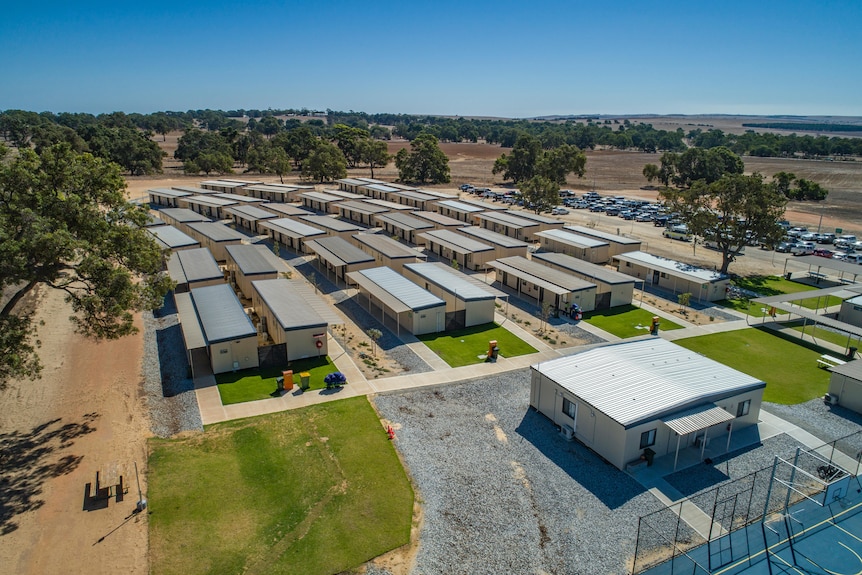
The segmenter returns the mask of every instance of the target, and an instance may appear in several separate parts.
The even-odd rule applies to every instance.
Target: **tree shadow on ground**
[[[63,452],[69,449],[77,438],[95,431],[94,422],[100,415],[94,412],[83,415],[80,422],[62,423],[61,419],[54,419],[35,427],[28,432],[18,430],[0,433],[0,537],[18,529],[16,517],[39,508],[45,503],[40,497],[45,483],[51,479],[75,471],[84,456]]]

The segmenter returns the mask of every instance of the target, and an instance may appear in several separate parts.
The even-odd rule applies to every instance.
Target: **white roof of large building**
[[[660,338],[649,338],[595,347],[573,355],[537,364],[531,367],[624,426],[630,426],[712,402],[747,391],[765,387],[764,382]]]
[[[613,256],[614,260],[626,261],[637,264],[643,265],[655,270],[660,270],[674,276],[684,278],[688,280],[701,283],[706,282],[715,282],[727,279],[729,277],[720,273],[716,270],[710,270],[685,263],[640,251],[634,251]]]

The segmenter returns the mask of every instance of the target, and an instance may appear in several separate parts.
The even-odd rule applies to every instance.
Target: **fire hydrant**
[[[387,434],[390,440],[394,439],[395,435],[395,433],[392,427],[388,425],[386,429]]]

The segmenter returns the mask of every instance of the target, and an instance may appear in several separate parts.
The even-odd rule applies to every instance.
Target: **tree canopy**
[[[568,174],[574,174],[581,178],[585,171],[586,157],[578,147],[570,144],[561,143],[552,148],[545,150],[538,139],[530,135],[522,134],[517,140],[511,154],[502,154],[495,162],[492,173],[503,175],[504,180],[508,180],[517,184],[528,181],[537,176],[556,183],[560,186],[565,185]]]
[[[559,185],[554,181],[543,176],[538,175],[525,182],[521,187],[521,193],[526,205],[538,213],[546,211],[558,203],[559,199]]]
[[[144,228],[148,215],[146,208],[129,203],[125,198],[125,184],[119,166],[87,153],[77,153],[64,143],[51,146],[38,155],[33,150],[23,149],[12,159],[5,147],[0,146],[0,283],[4,296],[0,322],[0,386],[10,378],[38,376],[40,368],[37,352],[36,327],[21,300],[39,286],[62,290],[73,311],[72,320],[81,334],[112,339],[136,332],[132,312],[157,308],[172,284],[163,273],[164,254],[153,238]]]
[[[450,179],[450,170],[447,157],[439,147],[438,139],[433,134],[421,134],[411,142],[411,151],[409,152],[405,149],[401,149],[395,157],[395,163],[399,173],[399,179],[404,182],[423,183],[448,183]]]
[[[302,162],[302,172],[303,176],[312,180],[320,182],[329,181],[346,176],[346,170],[347,164],[343,154],[339,148],[334,144],[328,141],[318,140],[314,149],[306,159]]]

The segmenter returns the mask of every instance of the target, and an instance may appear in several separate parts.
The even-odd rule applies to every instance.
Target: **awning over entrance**
[[[724,423],[734,419],[734,416],[714,404],[710,403],[677,413],[663,419],[663,423],[679,435],[684,435],[711,427],[711,426]]]

